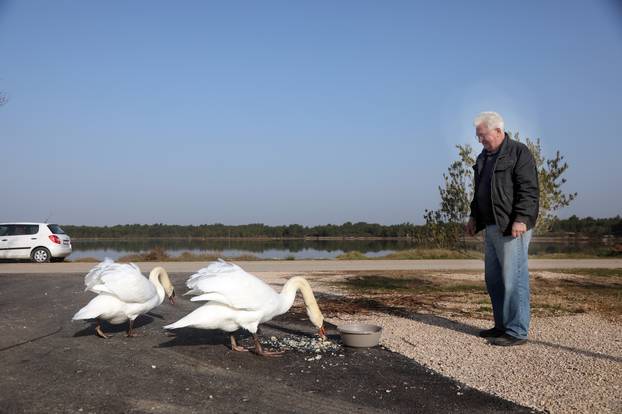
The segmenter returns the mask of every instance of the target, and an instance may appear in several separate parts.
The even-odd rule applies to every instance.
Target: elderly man
[[[525,145],[512,139],[504,131],[504,121],[497,112],[483,112],[474,119],[477,138],[484,148],[478,157],[474,168],[475,183],[470,218],[465,230],[470,236],[485,229],[485,279],[488,292],[491,299],[494,317],[494,327],[480,332],[480,336],[488,338],[493,345],[506,346],[520,345],[526,342],[530,319],[530,310],[528,260],[528,247],[539,211],[539,191],[537,170],[533,156]]]

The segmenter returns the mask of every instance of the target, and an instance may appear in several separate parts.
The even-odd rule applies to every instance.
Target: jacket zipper
[[[501,154],[498,154],[495,160],[493,167],[490,186],[491,204],[492,212],[495,223],[499,228],[499,226],[495,210],[493,199],[493,192],[495,180],[495,176],[496,166],[499,160],[499,155]]]

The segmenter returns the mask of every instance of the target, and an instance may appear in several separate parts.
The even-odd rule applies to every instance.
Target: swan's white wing
[[[190,290],[183,295],[199,295],[206,292],[198,288],[198,283],[202,280],[208,277],[212,277],[234,273],[242,269],[238,266],[232,263],[228,263],[221,259],[217,260],[219,261],[209,263],[207,267],[201,269],[194,274],[190,276],[186,282],[186,285]]]
[[[104,271],[108,269],[113,269],[121,265],[115,263],[110,258],[105,258],[105,260],[93,267],[85,277],[84,281],[86,286],[85,291],[90,289],[97,284],[100,284],[100,279]]]
[[[208,300],[224,304],[237,309],[253,310],[259,309],[277,298],[277,293],[268,285],[260,279],[236,265],[221,261],[211,263],[207,267],[200,270],[189,278],[186,283],[192,294],[200,294],[191,300]]]
[[[206,293],[204,294],[199,294],[191,298],[191,301],[210,301],[217,302],[221,304],[226,305],[232,308],[235,308],[234,304],[225,296],[219,293]]]
[[[210,262],[207,267],[200,269],[197,273],[190,276],[187,282],[187,286],[190,288],[193,280],[200,278],[204,276],[209,275],[223,274],[235,272],[242,268],[232,263],[228,263],[222,259],[218,259],[218,261]]]
[[[86,289],[98,294],[109,294],[117,297],[124,302],[129,303],[142,303],[147,301],[157,294],[156,290],[154,285],[142,275],[138,267],[133,264],[123,264],[115,263],[109,259],[106,260],[93,268],[85,277],[85,281]]]

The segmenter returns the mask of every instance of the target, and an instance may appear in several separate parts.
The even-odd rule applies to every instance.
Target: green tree
[[[472,146],[467,145],[455,145],[458,150],[459,158],[448,167],[447,172],[443,174],[444,184],[438,187],[441,198],[440,210],[425,210],[424,217],[429,240],[440,247],[454,246],[459,240],[462,235],[462,224],[470,213],[470,204],[473,194],[473,171],[472,166],[475,162]]]
[[[426,210],[424,216],[426,223],[426,231],[429,238],[438,245],[455,245],[459,240],[462,233],[462,226],[470,212],[470,202],[473,198],[474,184],[474,177],[473,166],[475,162],[475,157],[472,147],[468,144],[455,146],[458,150],[458,160],[454,161],[447,169],[447,173],[443,174],[444,184],[439,187],[441,201],[439,210]],[[525,143],[533,155],[537,166],[540,189],[540,213],[534,230],[538,233],[544,233],[550,230],[553,223],[556,219],[554,212],[570,204],[576,198],[577,193],[565,193],[561,187],[567,181],[563,176],[569,167],[558,150],[554,158],[546,158],[542,153],[541,142],[539,138],[534,141],[526,137]],[[515,133],[513,139],[520,141],[519,133]]]
[[[561,176],[568,170],[568,164],[564,160],[564,155],[563,157],[557,149],[555,157],[547,159],[543,156],[540,138],[533,141],[526,137],[525,143],[530,150],[535,160],[538,172],[539,186],[539,204],[540,210],[535,229],[536,233],[545,233],[551,230],[552,225],[557,219],[554,212],[569,205],[576,198],[577,192],[565,194],[561,187],[567,180]],[[514,134],[514,140],[520,141],[519,133]]]

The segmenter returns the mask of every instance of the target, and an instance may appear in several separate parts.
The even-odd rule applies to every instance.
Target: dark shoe
[[[527,339],[520,339],[504,333],[504,334],[498,337],[492,338],[490,340],[490,345],[503,346],[515,346],[525,344],[527,341]]]
[[[504,330],[499,329],[495,327],[493,327],[493,328],[485,330],[483,330],[479,332],[479,336],[483,338],[494,338],[502,336],[504,334]]]

